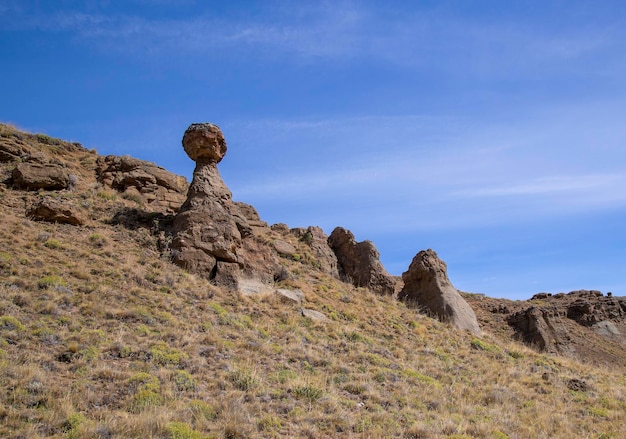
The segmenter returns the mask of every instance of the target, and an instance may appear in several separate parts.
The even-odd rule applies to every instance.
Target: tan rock
[[[399,299],[422,308],[429,314],[436,316],[439,320],[450,323],[459,329],[469,331],[475,334],[480,334],[480,330],[476,316],[473,310],[451,283],[447,275],[447,266],[432,249],[424,251],[420,251],[414,258],[407,272],[402,274],[404,285],[399,295]]]
[[[49,197],[45,197],[38,201],[27,210],[26,216],[34,220],[56,223],[61,223],[75,225],[83,225],[86,221],[84,216],[80,210],[68,200],[62,200]]]
[[[337,259],[340,278],[353,284],[358,287],[365,287],[379,294],[390,295],[394,294],[395,284],[395,280],[385,269],[379,259],[380,255],[373,243],[369,241],[356,242],[353,234],[349,231],[340,227],[336,227],[333,231],[328,239],[328,244],[335,254]]]
[[[12,173],[12,180],[15,187],[28,190],[37,190],[41,189],[50,190],[60,190],[68,188],[70,181],[70,176],[66,169],[62,166],[57,164],[23,163],[18,163]]]
[[[274,282],[280,272],[280,266],[270,250],[260,239],[255,236],[246,216],[253,216],[252,207],[232,202],[232,194],[223,181],[217,168],[217,164],[226,152],[226,143],[219,128],[212,124],[192,124],[183,136],[183,145],[190,158],[197,159],[192,181],[185,200],[174,220],[172,228],[173,239],[171,244],[172,258],[174,262],[219,284],[246,294],[251,279],[268,285]]]
[[[226,153],[227,149],[226,143],[223,135],[220,129],[216,125],[209,123],[195,123],[190,125],[184,134],[182,143],[185,151],[192,160],[198,163],[219,163]]]

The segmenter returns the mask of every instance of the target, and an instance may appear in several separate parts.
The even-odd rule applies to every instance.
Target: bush
[[[51,249],[58,249],[62,248],[62,244],[58,240],[53,238],[50,238],[45,241],[44,246]]]
[[[43,277],[39,279],[38,284],[38,289],[47,289],[60,286],[65,287],[66,285],[65,281],[61,277],[54,275],[49,275]]]
[[[165,426],[165,430],[166,430],[170,439],[204,439],[210,437],[205,435],[199,431],[195,430],[188,425],[182,422],[171,422]]]

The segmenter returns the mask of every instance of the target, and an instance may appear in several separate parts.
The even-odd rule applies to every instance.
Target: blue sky
[[[194,166],[179,145],[184,131],[191,122],[211,121],[222,128],[230,148],[219,170],[237,200],[253,204],[268,223],[284,222],[293,227],[319,224],[328,234],[338,224],[352,230],[358,240],[371,239],[380,250],[383,263],[392,274],[401,274],[419,250],[433,247],[447,263],[450,278],[458,289],[500,297],[524,299],[535,293],[595,289],[626,296],[626,17],[626,1],[343,1],[57,0],[0,0],[0,46],[2,90],[0,120],[30,131],[78,141],[102,154],[130,155],[152,161],[190,179]]]

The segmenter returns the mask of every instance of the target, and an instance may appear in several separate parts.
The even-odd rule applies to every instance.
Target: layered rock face
[[[209,123],[191,124],[185,133],[182,142],[185,150],[189,157],[197,163],[186,199],[175,218],[173,225],[172,256],[175,263],[215,281],[215,283],[235,289],[240,287],[242,279],[253,279],[262,283],[271,283],[280,271],[272,252],[254,237],[253,229],[245,216],[259,216],[250,210],[251,206],[235,204],[232,200],[232,195],[220,176],[217,166],[226,153],[227,147],[221,130],[215,125]]]
[[[420,252],[414,257],[407,272],[401,274],[405,285],[399,294],[399,299],[422,307],[429,313],[436,316],[442,321],[450,323],[459,329],[469,331],[475,334],[480,334],[480,330],[476,316],[473,310],[451,283],[447,275],[447,266],[437,255],[433,250],[429,249]]]
[[[395,282],[393,278],[385,269],[379,259],[380,255],[373,243],[369,241],[356,242],[354,235],[349,231],[340,227],[336,227],[333,231],[328,239],[328,244],[335,254],[337,259],[339,275],[342,280],[350,282],[356,286],[368,288],[376,293],[393,295],[395,287]]]
[[[188,186],[187,180],[183,177],[174,174],[152,163],[126,156],[116,156],[111,155],[104,157],[98,157],[96,170],[97,180],[104,185],[122,193],[126,196],[140,200],[149,209],[158,211],[173,212],[177,211],[184,201]]]

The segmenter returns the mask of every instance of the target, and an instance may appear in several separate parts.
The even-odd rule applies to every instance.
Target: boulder
[[[21,189],[32,190],[37,190],[41,189],[48,190],[60,190],[67,189],[70,183],[70,176],[66,169],[61,165],[49,163],[48,164],[34,163],[18,163],[12,173],[12,181],[14,186]]]
[[[284,303],[291,303],[300,304],[304,301],[305,297],[303,292],[298,289],[294,290],[284,289],[276,289],[274,292],[277,297]]]
[[[316,321],[325,322],[330,321],[323,313],[315,310],[309,309],[301,309],[300,312],[302,316],[310,319]]]
[[[155,211],[174,212],[180,207],[185,200],[188,187],[187,181],[184,177],[176,175],[152,163],[126,156],[116,156],[111,155],[104,157],[98,157],[96,171],[98,181],[104,185],[124,194],[128,198],[140,200],[147,208]]]
[[[395,284],[395,280],[385,269],[379,259],[380,255],[373,243],[369,241],[356,242],[354,235],[349,231],[340,227],[336,227],[333,231],[328,239],[328,244],[336,256],[337,260],[339,277],[343,280],[349,282],[358,287],[365,287],[379,294],[388,295],[394,294]]]
[[[399,295],[399,299],[418,306],[442,321],[450,323],[458,329],[467,330],[475,334],[480,334],[480,330],[476,316],[473,310],[451,283],[447,275],[447,266],[437,255],[433,250],[420,251],[413,259],[408,270],[402,274],[404,285]]]
[[[275,249],[280,255],[285,257],[292,258],[297,252],[296,248],[292,245],[287,242],[277,239],[272,243]]]
[[[217,166],[226,153],[226,143],[220,129],[215,125],[208,123],[190,125],[183,137],[183,146],[190,158],[196,161],[192,182],[188,190],[187,197],[173,221],[172,230],[173,237],[171,245],[172,257],[174,262],[213,281],[217,284],[246,293],[251,280],[265,284],[271,284],[281,273],[280,267],[270,249],[255,235],[247,217],[252,215],[252,210],[232,201],[232,195],[220,176]],[[240,291],[245,287],[246,291]]]
[[[45,197],[33,204],[26,212],[26,216],[34,220],[55,223],[61,223],[75,225],[83,225],[85,222],[85,218],[78,208],[70,202],[66,200],[61,200],[50,197]]]

